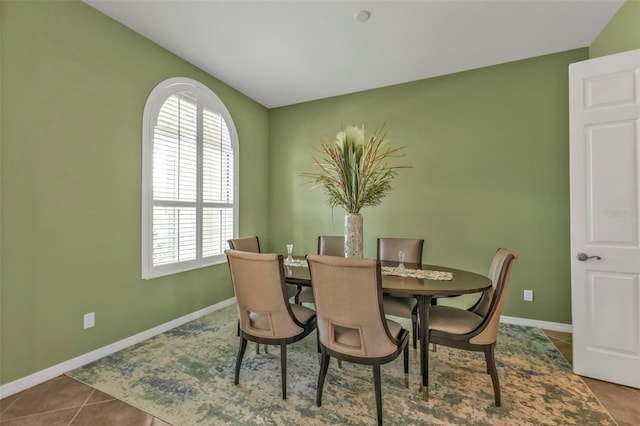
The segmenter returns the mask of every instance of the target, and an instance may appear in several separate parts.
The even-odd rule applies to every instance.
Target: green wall
[[[141,146],[143,109],[147,96],[160,81],[173,76],[183,76],[202,81],[225,102],[237,127],[240,144],[241,234],[266,234],[269,219],[262,213],[268,209],[268,153],[268,112],[264,107],[81,2],[5,2],[0,3],[2,64],[1,69],[1,251],[1,322],[0,383],[7,383],[234,296],[226,264],[148,281],[141,280]],[[83,331],[83,313],[96,312],[96,327]]]
[[[627,0],[616,14],[596,38],[590,46],[590,57],[593,58],[640,48],[640,0]]]
[[[369,131],[386,123],[387,134],[394,146],[406,146],[404,162],[413,168],[401,171],[392,191],[380,206],[363,210],[365,257],[375,257],[375,238],[386,236],[412,236],[425,238],[424,262],[462,268],[486,274],[493,254],[498,247],[510,247],[521,255],[515,265],[503,315],[564,323],[571,323],[569,239],[568,64],[588,58],[586,48],[466,72],[270,110],[271,206],[271,231],[273,247],[283,252],[286,243],[293,242],[298,253],[315,252],[317,234],[339,235],[343,233],[344,210],[327,207],[323,192],[308,185],[300,173],[313,170],[310,152],[325,137],[333,138],[342,125],[363,123]],[[523,289],[534,289],[534,303],[523,302]]]

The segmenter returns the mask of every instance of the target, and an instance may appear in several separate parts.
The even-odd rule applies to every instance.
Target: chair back
[[[344,248],[344,236],[318,236],[318,246],[317,253],[321,255],[326,255],[333,256],[344,257],[345,253]]]
[[[483,293],[480,303],[475,307],[474,312],[484,317],[483,323],[478,329],[478,333],[469,341],[474,344],[489,344],[496,341],[499,325],[500,318],[509,281],[512,267],[512,261],[518,258],[518,254],[510,249],[499,248],[494,257],[490,268],[489,277],[492,281],[492,287]]]
[[[505,249],[498,249],[493,258],[489,271],[488,276],[492,281],[492,287],[484,291],[478,301],[469,309],[473,312],[483,317],[487,316],[500,276],[502,267],[505,260],[504,255],[499,255],[501,250],[507,250]]]
[[[422,264],[422,256],[424,241],[423,239],[403,238],[377,238],[377,260],[398,261],[398,254],[401,250],[405,254],[404,261],[408,263]]]
[[[274,254],[264,254],[231,250],[225,250],[229,265],[234,289],[236,295],[240,327],[242,331],[253,336],[271,338],[286,338],[299,334],[303,331],[303,327],[295,318],[288,300],[287,292],[283,272],[283,260],[282,255]]]
[[[328,349],[350,356],[366,358],[374,358],[386,356],[397,351],[398,343],[391,335],[382,309],[382,293],[380,264],[374,260],[315,255],[309,254],[307,258],[309,265],[316,308],[317,322],[320,341]]]
[[[251,237],[245,237],[241,238],[229,239],[228,242],[230,249],[235,250],[248,252],[261,253],[258,236],[253,236]]]

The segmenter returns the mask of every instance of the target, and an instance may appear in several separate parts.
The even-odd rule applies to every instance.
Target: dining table
[[[382,290],[384,294],[399,295],[406,295],[416,297],[418,304],[421,383],[420,389],[424,400],[428,401],[428,373],[429,367],[428,334],[430,308],[433,299],[483,292],[492,286],[492,280],[484,275],[469,271],[442,266],[425,264],[404,263],[401,269],[398,262],[390,261],[381,261],[382,275]],[[285,263],[285,282],[297,286],[312,286],[310,271],[303,256],[295,256]]]

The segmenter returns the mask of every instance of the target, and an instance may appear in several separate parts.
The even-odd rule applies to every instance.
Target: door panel
[[[632,216],[637,204],[638,180],[634,175],[636,171],[636,147],[638,136],[637,126],[635,122],[627,121],[607,125],[587,126],[587,173],[588,183],[587,192],[589,209],[588,226],[590,237],[589,244],[606,244],[638,245],[638,233],[637,220]],[[612,144],[619,145],[612,148]],[[612,181],[617,184],[611,185]]]
[[[588,275],[588,295],[591,312],[588,318],[589,342],[589,348],[599,351],[613,352],[623,356],[637,356],[640,352],[640,329],[637,324],[637,319],[639,310],[638,297],[638,277],[631,274],[622,274],[595,272]],[[628,321],[629,318],[636,319],[636,321]],[[607,318],[606,322],[598,319]]]
[[[572,304],[574,373],[586,376],[640,388],[640,219],[638,214],[640,197],[640,49],[570,65],[570,143]],[[578,253],[586,253],[582,260],[578,260]]]
[[[633,105],[635,101],[634,94],[635,85],[637,80],[637,69],[632,68],[619,72],[615,72],[589,78],[585,78],[584,82],[585,90],[585,109],[601,108],[605,107],[614,106]]]

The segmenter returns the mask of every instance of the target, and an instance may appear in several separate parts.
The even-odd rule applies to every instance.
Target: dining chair
[[[260,253],[261,251],[259,240],[258,236],[252,236],[250,237],[245,237],[230,239],[227,241],[229,245],[230,249],[248,252]],[[298,293],[298,288],[291,285],[287,285],[287,292],[289,297],[295,297]]]
[[[317,254],[322,255],[326,255],[344,257],[344,236],[318,236],[317,245]],[[308,287],[303,287],[301,291],[299,292],[296,303],[314,303],[314,300],[312,288]]]
[[[397,358],[402,351],[404,355],[405,384],[408,388],[408,331],[395,321],[385,318],[382,303],[382,279],[380,263],[370,259],[359,259],[308,254],[307,258],[309,265],[316,309],[317,325],[321,355],[321,365],[318,379],[316,405],[321,407],[323,388],[331,357],[353,363],[368,365],[372,365],[378,425],[382,425],[381,366]]]
[[[252,236],[248,237],[243,237],[231,239],[227,241],[229,245],[230,249],[235,250],[247,252],[257,253],[261,253],[261,250],[258,236]],[[288,298],[294,297],[298,293],[298,289],[290,285],[286,285]],[[237,331],[237,335],[240,336],[240,323],[238,323]],[[259,343],[256,343],[256,353],[259,353]],[[264,347],[266,354],[269,350],[267,344]]]
[[[484,353],[488,373],[491,377],[494,393],[495,406],[501,406],[501,394],[495,359],[495,348],[497,339],[500,317],[510,277],[513,261],[518,258],[518,254],[510,249],[500,248],[494,256],[488,277],[492,280],[492,287],[483,293],[483,297],[474,310],[470,310],[440,305],[431,307],[429,317],[428,342],[449,347]]]
[[[413,263],[418,265],[419,268],[422,263],[422,255],[424,243],[424,239],[404,238],[377,238],[377,259],[381,261],[399,261],[399,252],[404,252],[404,261],[408,263]],[[412,319],[412,338],[413,348],[417,350],[418,322],[418,304],[415,297],[407,295],[400,295],[384,294],[383,298],[384,314]]]
[[[237,306],[240,325],[240,346],[236,361],[234,383],[238,386],[240,369],[248,341],[280,346],[282,399],[286,399],[286,348],[288,344],[299,341],[316,329],[316,316],[313,310],[300,305],[291,304],[288,299],[284,275],[282,255],[246,252],[235,250],[226,250],[234,290],[237,300]]]
[[[227,240],[230,249],[257,253],[261,253],[258,236],[253,236],[251,237],[244,237],[231,239]],[[239,337],[240,333],[240,323],[238,320],[237,334]],[[256,353],[259,353],[259,344],[256,344]],[[266,346],[265,349],[268,353],[268,349]]]
[[[257,236],[252,236],[250,237],[245,237],[230,239],[227,241],[229,245],[230,249],[248,252],[261,253],[260,247],[259,240]]]

